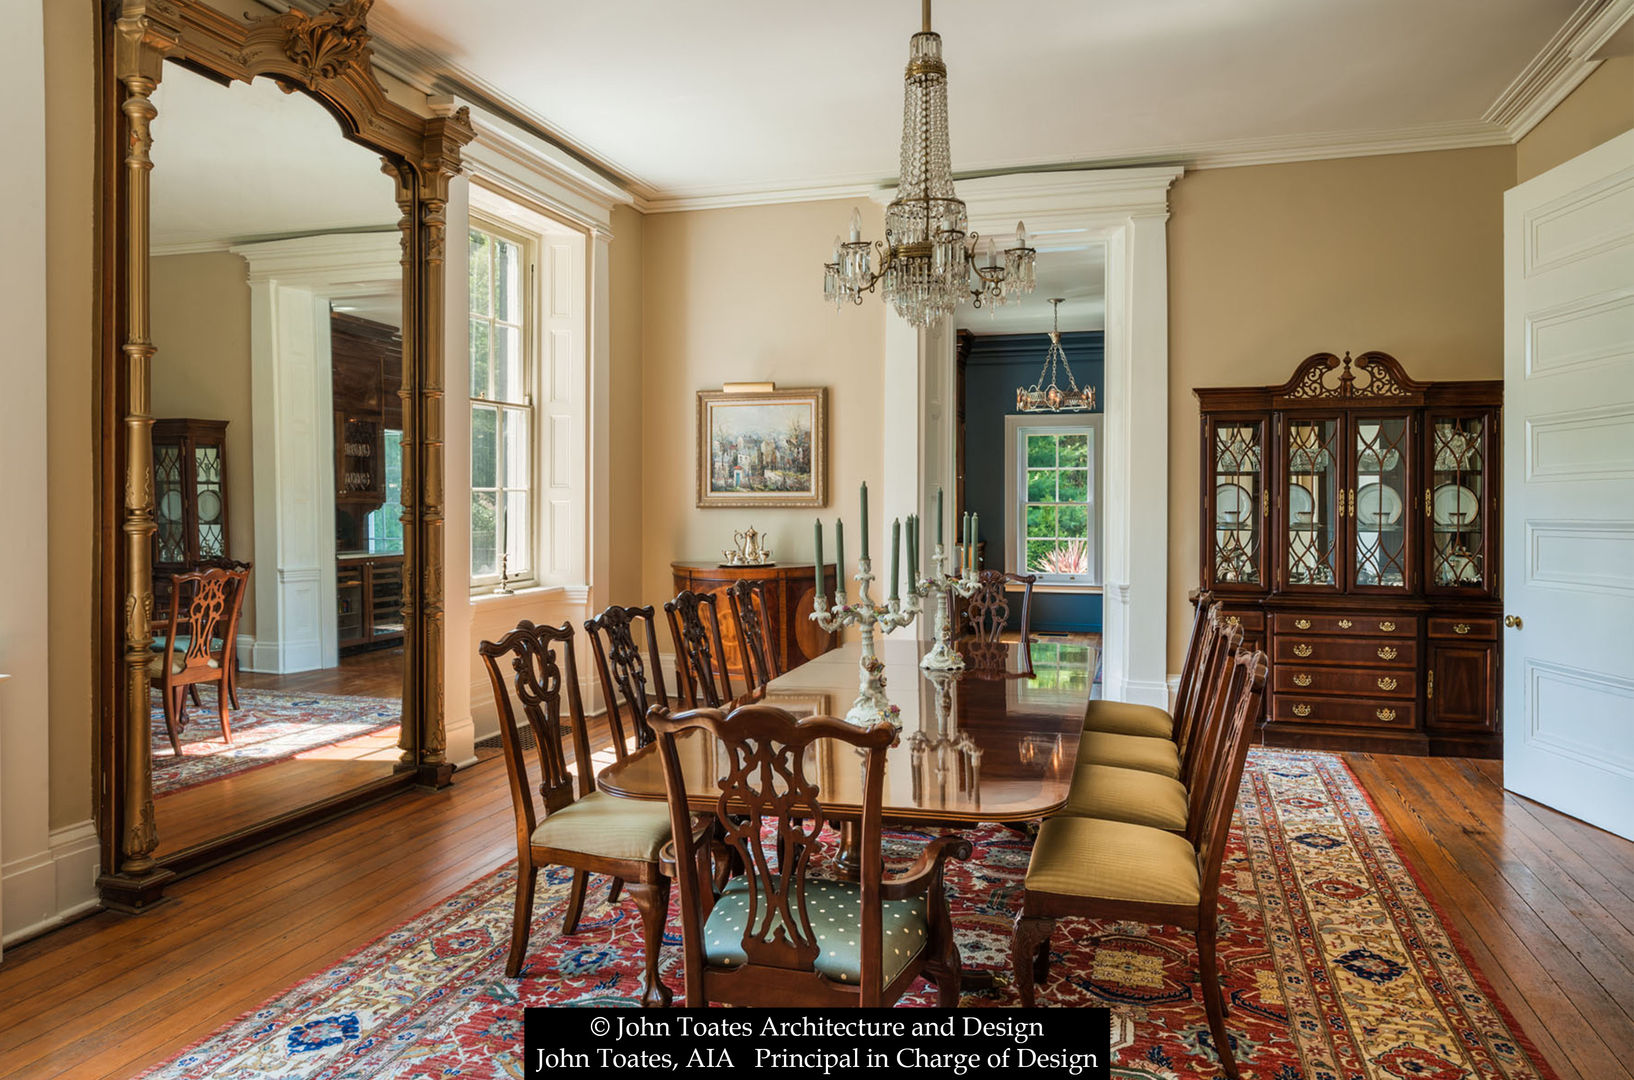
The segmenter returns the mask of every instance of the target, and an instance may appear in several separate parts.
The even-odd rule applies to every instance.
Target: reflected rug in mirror
[[[153,793],[156,797],[255,769],[354,738],[395,728],[401,721],[401,700],[394,699],[239,688],[240,708],[229,712],[233,744],[224,744],[216,714],[215,689],[211,687],[200,691],[203,708],[188,703],[187,722],[180,735],[182,758],[175,757],[165,727],[162,708],[156,702],[151,711]]]
[[[1334,754],[1256,749],[1250,759],[1223,873],[1220,952],[1232,1035],[1242,1076],[1256,1080],[1553,1080],[1554,1075],[1518,1029],[1423,890],[1348,767]],[[492,873],[146,1075],[161,1080],[520,1075],[523,1005],[636,1004],[642,963],[640,919],[629,900],[606,906],[606,879],[594,878],[579,932],[564,938],[557,933],[571,875],[557,868],[541,875],[527,966],[517,981],[504,977],[514,891],[514,866]],[[1049,982],[1040,988],[1040,1005],[1111,1007],[1116,1076],[1162,1080],[1219,1076],[1195,975],[1193,937],[1175,928],[1067,919],[1055,931]],[[1031,839],[999,826],[974,830],[975,856],[949,870],[956,935],[967,967],[1007,969],[1012,918],[1019,904]],[[886,841],[891,867],[900,872],[923,844],[924,834],[893,830]],[[663,961],[664,976],[682,1003],[678,921],[672,910]],[[1014,1006],[1018,999],[1006,980],[994,991],[965,994],[964,1007]],[[931,1005],[935,989],[920,981],[903,1004]]]

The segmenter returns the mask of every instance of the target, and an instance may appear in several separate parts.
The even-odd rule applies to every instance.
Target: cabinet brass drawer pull
[[[1308,619],[1301,618],[1295,621],[1296,628],[1304,630],[1310,628],[1312,624]]]
[[[1352,621],[1347,619],[1340,619],[1337,624],[1341,629],[1350,629],[1353,625]]]
[[[1391,646],[1382,646],[1377,649],[1377,656],[1383,660],[1390,660],[1395,659],[1398,654],[1397,649]]]
[[[1385,722],[1391,722],[1395,720],[1397,715],[1396,710],[1389,708],[1380,708],[1376,710],[1375,714],[1378,719]]]
[[[1241,623],[1240,616],[1232,615],[1226,618],[1227,625],[1240,627]]]
[[[1387,676],[1377,678],[1376,682],[1379,689],[1387,691],[1391,691],[1397,688],[1398,683],[1396,678]]]
[[[1305,717],[1310,715],[1312,711],[1312,707],[1307,704],[1297,704],[1293,706],[1292,710],[1295,715],[1301,717]]]
[[[1395,622],[1386,620],[1378,623],[1378,629],[1382,632],[1394,632],[1397,628]]]
[[[1312,677],[1307,673],[1297,673],[1293,679],[1295,685],[1302,687],[1306,687],[1312,684]]]
[[[1293,650],[1296,656],[1303,658],[1308,657],[1312,654],[1312,647],[1308,644],[1304,643],[1300,643],[1295,645]]]
[[[1455,634],[1464,635],[1469,633],[1471,629],[1470,624],[1464,623],[1459,623],[1454,625],[1453,629]]]

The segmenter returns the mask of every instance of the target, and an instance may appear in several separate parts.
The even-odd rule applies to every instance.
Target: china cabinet
[[[1360,356],[1311,355],[1281,386],[1200,389],[1202,464],[1202,587],[1223,599],[1225,615],[1272,658],[1266,739],[1273,744],[1488,756],[1500,753],[1498,548],[1501,381],[1417,382],[1390,355],[1371,351]]]
[[[172,575],[196,569],[205,563],[229,557],[226,472],[226,421],[185,418],[155,419],[152,429],[154,495],[153,575],[157,602],[168,602],[168,581]]]

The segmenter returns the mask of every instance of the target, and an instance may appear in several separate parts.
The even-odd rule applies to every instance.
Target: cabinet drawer
[[[1316,696],[1278,693],[1274,695],[1271,716],[1273,720],[1282,722],[1382,727],[1410,730],[1416,727],[1415,703],[1408,701],[1391,700],[1339,699]]]
[[[1244,632],[1245,636],[1261,634],[1264,630],[1266,617],[1264,611],[1233,611],[1226,608],[1222,610],[1222,619],[1226,624],[1239,626]]]
[[[1274,642],[1274,658],[1278,664],[1340,664],[1387,668],[1412,668],[1418,664],[1417,641],[1399,640],[1379,636],[1363,639],[1309,636],[1298,632],[1291,634],[1279,633]]]
[[[1280,634],[1361,635],[1383,635],[1406,638],[1415,638],[1417,633],[1417,617],[1391,616],[1372,614],[1353,614],[1343,615],[1279,613],[1274,616],[1274,628]]]
[[[1332,694],[1413,699],[1417,696],[1416,672],[1409,669],[1370,669],[1318,667],[1278,662],[1273,667],[1273,690],[1277,693]]]
[[[1498,621],[1494,618],[1469,618],[1465,619],[1433,617],[1428,620],[1428,637],[1435,638],[1495,641],[1498,631]]]

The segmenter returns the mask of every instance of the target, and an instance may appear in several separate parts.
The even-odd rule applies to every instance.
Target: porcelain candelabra
[[[900,708],[889,702],[885,692],[884,664],[876,655],[874,639],[876,632],[885,634],[912,623],[919,611],[919,595],[910,588],[905,600],[895,597],[877,603],[870,595],[870,586],[874,579],[870,558],[863,556],[853,577],[858,584],[856,600],[849,600],[838,582],[833,606],[819,590],[810,618],[826,631],[833,633],[854,625],[860,629],[859,693],[844,718],[848,722],[864,727],[883,719],[900,729]]]
[[[921,660],[920,667],[933,671],[958,671],[965,667],[964,660],[952,644],[953,635],[950,593],[969,599],[979,588],[979,583],[972,569],[966,564],[958,575],[947,573],[945,547],[939,543],[935,546],[932,564],[936,573],[917,582],[915,590],[920,596],[934,591],[936,598],[935,643]]]

